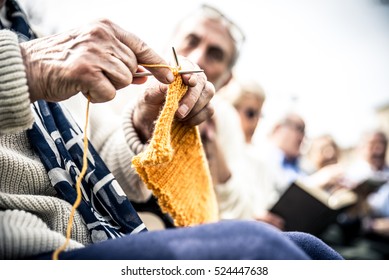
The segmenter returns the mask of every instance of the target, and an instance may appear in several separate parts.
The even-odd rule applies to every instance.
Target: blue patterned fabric
[[[30,27],[26,18],[26,15],[15,0],[6,0],[5,6],[6,10],[6,17],[11,23],[10,30],[14,31],[18,36],[19,42],[24,42],[29,40],[34,39],[37,37],[33,31]],[[3,24],[0,21],[0,29],[4,28]]]
[[[82,168],[83,150],[83,132],[75,122],[68,111],[59,104],[40,100],[34,103],[35,122],[32,129],[27,132],[31,144],[39,156],[47,171],[52,184],[60,197],[71,204],[75,202],[77,195],[75,185]],[[83,198],[78,210],[88,227],[93,242],[97,242],[112,238],[116,238],[128,234],[134,234],[147,230],[137,213],[117,182],[91,144],[88,144],[88,168],[83,180],[81,188]]]

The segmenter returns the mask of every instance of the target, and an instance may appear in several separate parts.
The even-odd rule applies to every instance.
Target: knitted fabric
[[[26,129],[31,127],[34,121],[33,116],[30,110],[30,103],[25,69],[19,47],[17,36],[13,32],[6,30],[2,30],[0,33],[0,92],[1,99],[0,106],[0,135],[15,133],[20,132],[22,128]]]
[[[165,104],[155,125],[154,133],[146,150],[133,158],[132,163],[138,173],[147,186],[151,189],[158,199],[159,204],[162,210],[170,214],[177,226],[188,226],[216,221],[218,217],[217,203],[209,171],[198,128],[187,126],[174,119],[175,112],[178,108],[180,99],[187,92],[187,86],[183,84],[180,75],[176,74],[176,79],[168,88]]]

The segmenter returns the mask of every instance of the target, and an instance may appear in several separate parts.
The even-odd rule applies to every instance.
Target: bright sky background
[[[275,113],[292,106],[298,110],[306,119],[308,136],[314,136],[323,133],[331,133],[342,147],[354,145],[364,129],[374,124],[374,110],[378,107],[389,103],[389,1],[383,0],[244,0],[234,1],[210,0],[206,2],[220,8],[245,30],[247,41],[237,68],[237,74],[256,79],[263,85],[268,97],[265,107],[265,117],[259,129],[265,129],[266,125]],[[187,1],[179,0],[143,0],[139,1],[119,0],[24,0],[30,8],[44,14],[41,26],[44,32],[62,31],[83,24],[100,17],[110,18],[124,28],[136,34],[158,51],[162,53],[176,22],[204,1],[196,0]]]

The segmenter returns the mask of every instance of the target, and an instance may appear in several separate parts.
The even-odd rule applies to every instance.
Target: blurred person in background
[[[311,164],[311,169],[310,173],[316,170],[318,170],[328,165],[338,163],[340,158],[340,150],[337,144],[331,135],[326,134],[315,137],[311,141],[310,147],[307,153],[307,158]]]
[[[389,167],[386,161],[386,156],[388,144],[388,137],[382,130],[372,130],[364,133],[357,148],[358,159],[349,167],[348,173],[351,181],[356,181],[362,178],[371,176],[381,178],[388,182],[379,187],[377,191],[368,194],[367,201],[366,210],[373,219],[370,222],[370,226],[374,231],[375,223],[375,219],[381,218],[388,219],[389,217]],[[382,225],[386,224],[384,220],[381,219],[379,229],[388,236],[389,230],[389,226],[385,231]]]
[[[274,173],[273,177],[276,179],[276,191],[279,197],[285,191],[292,182],[298,180],[309,187],[327,189],[333,188],[335,183],[338,187],[342,183],[343,177],[343,166],[337,164],[339,155],[337,146],[333,139],[325,136],[316,139],[311,148],[311,154],[309,159],[313,161],[308,169],[303,163],[306,157],[302,152],[305,136],[305,122],[302,116],[295,112],[291,111],[282,115],[274,124],[266,141],[262,147],[261,155]]]
[[[363,133],[355,150],[356,154],[356,158],[345,167],[344,178],[345,186],[351,189],[368,178],[374,178],[386,183],[377,188],[357,192],[358,196],[358,203],[345,212],[339,215],[337,222],[337,227],[332,227],[332,231],[328,231],[322,239],[336,247],[346,259],[388,259],[389,255],[389,168],[386,162],[386,155],[388,139],[385,133],[381,130],[373,129]]]
[[[305,165],[304,169],[308,176],[303,180],[307,185],[324,189],[330,192],[345,187],[345,168],[344,164],[340,162],[340,148],[332,136],[328,134],[324,134],[311,139],[309,149],[304,157],[305,161]]]
[[[266,95],[264,90],[261,85],[252,79],[249,80],[235,77],[230,83],[229,85],[220,91],[221,96],[229,101],[235,108],[239,114],[242,127],[244,133],[245,139],[246,144],[253,144],[252,138],[256,130],[260,120],[262,116],[262,108],[264,104],[266,99]]]
[[[245,199],[243,202],[235,206],[247,209],[245,215],[237,216],[237,218],[252,218],[270,223],[283,230],[284,222],[282,218],[268,211],[273,202],[274,178],[272,178],[271,173],[261,159],[259,153],[258,143],[254,143],[252,139],[262,116],[262,108],[266,99],[265,91],[259,83],[252,79],[234,78],[230,83],[220,91],[220,95],[231,103],[239,114],[243,132],[245,136],[245,144],[243,152],[245,168],[242,169],[244,173],[242,184],[238,190],[240,191],[239,196]],[[233,193],[225,200],[234,200]],[[231,207],[231,211],[235,210]]]
[[[301,152],[303,141],[305,137],[305,121],[298,113],[291,111],[281,114],[273,125],[268,136],[261,147],[261,154],[262,159],[272,172],[276,182],[275,187],[276,199],[278,199],[291,183],[307,175],[301,165]]]

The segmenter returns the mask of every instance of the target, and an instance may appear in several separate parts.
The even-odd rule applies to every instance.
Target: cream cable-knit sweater
[[[0,33],[0,259],[19,259],[54,250],[64,242],[67,223],[71,208],[70,204],[56,197],[56,193],[50,182],[46,171],[39,158],[32,149],[27,139],[26,130],[32,126],[33,121],[25,72],[17,38],[12,32],[3,29]],[[131,118],[127,118],[124,128],[114,132],[101,130],[97,132],[93,143],[98,151],[105,152],[108,165],[118,177],[119,183],[137,182],[138,178],[129,172],[131,159],[134,154],[131,149],[137,152],[143,148],[131,124]],[[80,215],[76,214],[69,249],[81,247],[91,242],[89,233]],[[132,184],[137,188],[143,188],[141,184]],[[127,194],[134,189],[126,189]],[[139,191],[135,196],[143,193]]]

